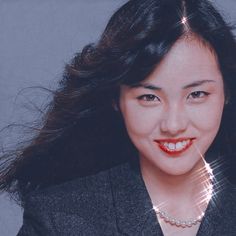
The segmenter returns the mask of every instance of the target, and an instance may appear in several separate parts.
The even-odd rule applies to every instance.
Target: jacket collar
[[[143,235],[163,235],[160,227],[157,221],[156,215],[153,209],[152,203],[148,193],[141,175],[139,165],[127,163],[127,164],[117,167],[110,172],[110,179],[112,188],[113,198],[115,209],[117,224],[119,231],[126,235],[140,235],[140,231]]]
[[[230,184],[227,179],[223,176],[218,174],[218,177],[216,173],[216,178],[214,178],[213,183],[213,195],[211,199],[205,212],[205,215],[198,231],[197,236],[214,235],[218,235],[215,233],[219,227],[225,227],[223,226],[222,225],[222,221],[232,218],[229,212],[227,211],[232,207],[231,205],[234,200],[230,198],[232,198],[230,194],[231,192],[232,187],[230,187]]]
[[[125,235],[140,235],[142,231],[142,235],[163,235],[161,228],[158,222],[148,193],[141,175],[140,167],[138,162],[134,163],[128,163],[124,165],[116,167],[113,171],[109,171],[115,211],[118,229]],[[214,194],[209,204],[202,222],[198,231],[197,236],[210,235],[214,235],[214,231],[221,225],[222,216],[228,218],[226,210],[230,208],[227,204],[231,204],[232,199],[229,199],[229,183],[224,179],[218,178],[214,180]]]

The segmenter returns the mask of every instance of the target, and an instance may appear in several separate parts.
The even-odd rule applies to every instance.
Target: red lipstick
[[[178,155],[184,152],[185,151],[192,145],[193,141],[196,138],[182,137],[184,138],[172,139],[158,139],[153,141],[158,144],[158,145],[161,150],[169,155],[174,155],[172,156]]]

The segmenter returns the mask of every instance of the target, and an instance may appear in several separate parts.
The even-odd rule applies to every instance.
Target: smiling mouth
[[[185,151],[192,145],[193,141],[196,138],[181,138],[177,139],[166,139],[154,140],[154,142],[156,142],[161,150],[168,154],[172,155],[176,155],[181,153]]]

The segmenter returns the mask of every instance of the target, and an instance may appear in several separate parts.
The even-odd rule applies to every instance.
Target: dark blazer
[[[100,173],[96,175],[82,178],[43,190],[34,193],[29,196],[25,206],[23,225],[17,236],[33,236],[37,235],[48,236],[58,236],[63,235],[67,236],[82,235],[99,235],[103,236],[108,235],[137,235],[150,236],[155,235],[159,236],[163,235],[152,206],[151,201],[141,176],[139,167],[135,167],[127,163]],[[197,236],[236,236],[236,192],[232,186],[225,181],[224,184],[216,183],[214,187],[216,193],[209,204],[202,222],[199,229]]]

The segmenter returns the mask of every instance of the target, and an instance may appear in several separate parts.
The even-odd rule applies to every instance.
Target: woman
[[[234,93],[236,69],[236,52],[235,41],[229,27],[210,3],[206,0],[177,0],[173,1],[149,0],[130,0],[112,16],[98,43],[86,46],[81,53],[76,56],[67,68],[59,90],[55,92],[54,98],[44,120],[43,126],[34,140],[20,152],[10,164],[3,167],[1,178],[1,188],[20,194],[24,209],[24,223],[18,235],[199,235],[236,235],[235,191],[229,182],[222,177],[222,166],[218,164],[227,157],[232,157],[235,137],[234,117],[235,97]],[[211,167],[206,163],[205,158],[211,160]]]

